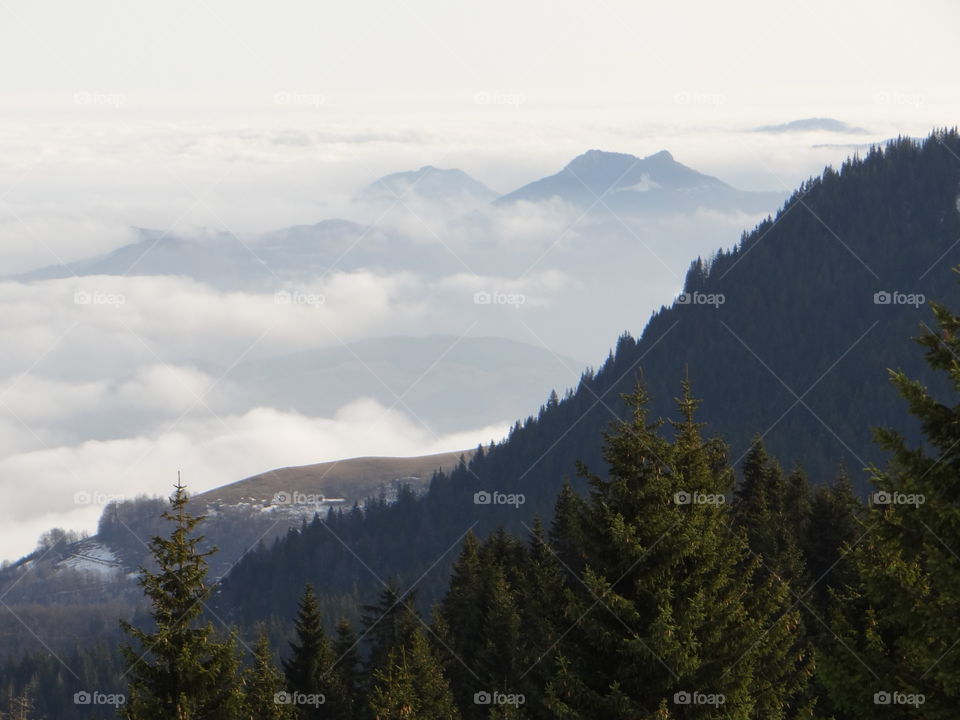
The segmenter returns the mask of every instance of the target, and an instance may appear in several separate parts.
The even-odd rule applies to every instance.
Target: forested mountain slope
[[[730,445],[731,462],[742,457],[752,436],[761,433],[772,454],[788,467],[798,463],[817,481],[832,479],[842,464],[862,492],[867,485],[863,465],[883,459],[871,440],[869,427],[888,424],[908,428],[908,439],[919,441],[919,429],[908,421],[903,405],[886,381],[887,368],[898,368],[936,390],[942,384],[925,366],[921,350],[907,340],[933,321],[926,298],[958,306],[960,294],[951,266],[960,263],[960,221],[957,199],[960,182],[960,136],[945,130],[920,143],[903,139],[826,172],[801,186],[778,213],[744,236],[736,249],[693,264],[680,300],[654,314],[639,340],[625,335],[598,372],[585,374],[577,390],[561,400],[552,397],[536,417],[516,426],[507,441],[477,453],[469,464],[435,478],[426,496],[402,495],[396,503],[333,516],[248,555],[229,576],[217,599],[220,610],[243,622],[294,612],[293,602],[305,582],[313,582],[326,597],[330,614],[348,611],[378,590],[382,579],[398,575],[406,586],[419,579],[424,604],[437,599],[456,546],[468,529],[482,536],[500,524],[523,534],[535,516],[548,517],[564,477],[573,477],[579,460],[602,472],[601,433],[623,409],[621,398],[642,375],[651,394],[653,415],[670,415],[684,375],[691,379],[710,433],[720,432]],[[479,490],[523,495],[523,504],[475,504]]]

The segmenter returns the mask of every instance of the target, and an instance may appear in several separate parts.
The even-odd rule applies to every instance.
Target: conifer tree
[[[960,318],[942,305],[931,303],[939,330],[926,330],[917,341],[925,348],[929,367],[946,375],[951,387],[951,398],[936,399],[924,385],[900,372],[891,371],[891,380],[920,424],[926,441],[921,448],[911,447],[900,433],[889,428],[875,431],[879,444],[892,455],[887,468],[871,467],[875,488],[862,537],[846,546],[851,581],[833,592],[832,628],[838,639],[823,649],[821,679],[830,690],[831,701],[848,718],[915,716],[937,720],[955,717],[960,697],[960,655],[957,651],[957,618],[960,614],[960,530],[960,405],[956,402],[960,387]]]
[[[396,648],[408,646],[413,636],[422,626],[415,607],[415,590],[402,595],[395,581],[390,581],[383,588],[376,604],[363,606],[362,621],[366,636],[370,642],[370,650],[367,664],[369,673],[385,666],[392,650]]]
[[[609,480],[588,474],[592,489],[585,522],[583,588],[571,588],[565,617],[571,628],[559,649],[556,674],[550,686],[551,703],[557,717],[581,720],[598,717],[622,719],[685,717],[784,718],[789,699],[777,686],[758,687],[759,676],[770,669],[758,667],[767,640],[764,632],[774,620],[768,609],[747,602],[759,563],[750,555],[744,532],[730,529],[731,514],[724,501],[733,484],[722,443],[703,440],[695,416],[696,404],[687,381],[678,405],[682,419],[674,424],[674,442],[664,439],[659,423],[646,420],[647,393],[641,387],[626,399],[632,414],[608,435],[604,456],[609,466]]]
[[[447,592],[440,606],[439,611],[449,627],[457,628],[458,650],[466,654],[472,654],[479,645],[481,635],[482,609],[479,603],[482,575],[482,566],[480,556],[480,545],[472,531],[468,531],[462,542],[459,555],[453,567]]]
[[[199,552],[198,545],[203,539],[192,534],[204,517],[189,515],[186,488],[178,481],[168,509],[162,516],[174,525],[169,538],[154,537],[149,545],[157,570],[141,567],[139,582],[151,604],[152,629],[142,629],[122,621],[123,629],[137,642],[138,648],[127,644],[123,648],[129,682],[126,704],[121,707],[122,716],[131,720],[234,720],[240,712],[241,694],[237,675],[238,665],[235,637],[218,638],[211,623],[201,624],[199,620],[210,591],[205,581],[207,570],[206,558],[215,551]]]
[[[585,511],[583,499],[576,494],[568,480],[565,479],[555,504],[554,514],[549,533],[549,541],[563,567],[570,573],[579,574],[583,568],[583,530],[582,525]]]
[[[36,690],[36,684],[35,680],[31,680],[19,693],[11,694],[8,704],[9,706],[9,712],[5,714],[0,713],[0,720],[40,720],[40,716],[36,712],[36,706],[34,697]]]
[[[529,559],[528,568],[519,590],[518,603],[521,615],[521,627],[524,645],[522,654],[521,685],[516,689],[526,696],[525,711],[532,718],[554,718],[547,705],[545,691],[551,681],[554,664],[554,650],[568,626],[562,619],[566,572],[550,543],[543,525],[537,518],[531,530],[529,540]]]
[[[309,720],[324,718],[348,720],[349,716],[345,703],[345,694],[340,682],[340,677],[334,665],[335,659],[323,626],[321,610],[312,586],[307,585],[301,598],[295,624],[295,639],[290,643],[291,655],[283,664],[289,699],[296,709],[298,718]]]
[[[285,688],[285,678],[275,665],[273,652],[266,634],[261,633],[253,650],[253,665],[245,671],[243,678],[244,698],[244,719],[249,720],[292,720],[294,707],[281,701]]]
[[[849,571],[850,563],[844,561],[842,548],[853,546],[866,529],[862,519],[863,504],[856,496],[848,476],[843,470],[832,484],[816,486],[811,501],[810,519],[803,543],[809,578],[815,584],[810,603],[822,617],[827,613],[829,589],[842,586],[852,580]]]
[[[335,670],[339,675],[347,718],[356,718],[363,709],[365,679],[359,655],[359,641],[351,623],[345,618],[341,618],[336,629],[336,636],[332,647],[334,656]]]
[[[473,533],[468,531],[462,542],[459,555],[453,566],[447,592],[435,612],[434,631],[452,652],[443,656],[444,666],[457,702],[469,719],[480,712],[471,706],[472,694],[476,692],[477,678],[475,671],[467,664],[467,659],[476,658],[483,642],[483,591],[483,563],[480,556],[480,544]]]
[[[387,664],[374,672],[370,704],[371,713],[374,720],[412,720],[417,717],[416,713],[417,699],[411,671],[406,661],[406,650],[402,648],[390,653]]]
[[[807,511],[803,503],[807,491],[797,485],[806,482],[802,473],[794,473],[788,481],[777,464],[767,453],[761,438],[756,436],[743,462],[743,480],[737,490],[733,511],[736,522],[745,530],[751,553],[759,563],[753,578],[753,588],[745,601],[753,617],[770,618],[764,631],[763,643],[757,647],[760,671],[756,681],[756,716],[762,717],[810,718],[816,701],[809,690],[814,667],[812,643],[806,632],[803,611],[810,599],[806,568],[797,528],[805,526],[807,520],[796,516]]]
[[[390,651],[386,664],[374,672],[374,685],[371,696],[371,710],[375,720],[459,720],[460,715],[454,702],[452,693],[440,666],[423,632],[419,628],[412,633],[407,645],[396,646]]]
[[[484,641],[471,665],[484,684],[474,691],[499,691],[505,693],[517,693],[521,675],[526,668],[522,667],[524,646],[526,639],[523,634],[522,622],[513,589],[507,580],[503,567],[494,566],[488,569],[488,577],[485,583],[486,596],[484,604],[485,610],[483,621]]]

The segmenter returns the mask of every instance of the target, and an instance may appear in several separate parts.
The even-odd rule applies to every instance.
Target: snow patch
[[[631,185],[622,187],[617,189],[618,192],[626,191],[641,192],[646,192],[662,188],[662,186],[651,178],[649,174],[643,173],[639,182]]]
[[[94,541],[84,541],[70,546],[69,551],[63,559],[56,563],[55,567],[63,569],[70,569],[99,575],[105,578],[119,574],[123,568],[117,557],[111,549],[105,545]]]

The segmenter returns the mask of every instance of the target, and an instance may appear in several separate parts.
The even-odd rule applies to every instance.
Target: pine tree
[[[448,626],[457,630],[458,644],[458,651],[470,655],[475,652],[481,641],[482,611],[478,601],[481,587],[482,566],[480,556],[480,545],[472,531],[468,531],[462,542],[460,553],[453,567],[447,592],[440,606],[439,610]]]
[[[186,488],[178,481],[168,509],[162,516],[174,525],[169,538],[154,537],[149,546],[157,571],[141,567],[139,582],[151,604],[152,629],[142,629],[122,621],[123,629],[139,644],[138,649],[128,644],[123,647],[129,681],[127,703],[120,708],[122,716],[131,720],[234,720],[239,713],[241,696],[237,675],[238,665],[235,635],[222,639],[218,638],[211,623],[198,624],[210,590],[205,581],[207,570],[206,558],[216,550],[200,553],[197,546],[204,538],[191,535],[203,517],[190,515],[187,510],[188,500]]]
[[[373,720],[411,720],[418,719],[416,712],[417,699],[411,671],[406,661],[406,650],[400,649],[390,653],[387,664],[374,672],[370,706]]]
[[[485,582],[484,617],[483,622],[484,640],[471,665],[479,676],[483,685],[474,690],[491,692],[495,690],[504,693],[518,693],[521,673],[527,668],[522,667],[525,642],[520,614],[514,592],[502,567],[494,565],[488,569],[488,577]]]
[[[800,528],[806,526],[806,489],[798,485],[806,482],[802,473],[794,472],[788,481],[777,464],[767,453],[761,438],[756,437],[745,458],[742,469],[743,479],[737,490],[733,511],[736,522],[745,532],[750,550],[759,565],[753,577],[753,588],[745,601],[752,616],[771,618],[764,632],[764,643],[757,648],[759,665],[763,669],[756,681],[756,716],[761,717],[810,718],[815,704],[809,685],[814,669],[812,641],[807,635],[803,614],[809,600],[806,565],[801,547]]]
[[[339,676],[344,699],[344,703],[347,717],[356,718],[363,707],[364,703],[365,678],[362,667],[359,654],[359,640],[349,620],[341,617],[336,629],[336,636],[332,647],[334,657],[335,669]]]
[[[542,523],[536,519],[530,533],[528,554],[529,558],[528,569],[520,585],[518,600],[524,646],[521,655],[522,669],[520,690],[526,697],[525,710],[531,717],[545,720],[554,718],[548,706],[545,691],[552,678],[555,648],[569,625],[562,619],[566,572],[550,543]]]
[[[742,479],[735,491],[734,515],[739,525],[745,529],[752,549],[769,559],[777,554],[781,543],[778,537],[784,530],[779,522],[771,522],[777,515],[786,493],[786,486],[781,469],[769,456],[761,438],[755,436],[742,464]]]
[[[243,675],[244,699],[244,719],[249,720],[291,720],[294,716],[292,706],[281,701],[285,688],[285,679],[274,663],[274,656],[267,634],[263,633],[259,636],[253,652],[253,665]]]
[[[960,545],[960,410],[955,398],[960,389],[960,318],[943,306],[931,303],[939,331],[927,329],[919,339],[931,368],[948,376],[952,392],[950,399],[937,400],[923,384],[891,370],[891,380],[920,424],[926,441],[923,447],[912,448],[900,433],[887,428],[875,431],[880,446],[892,454],[887,469],[870,468],[876,489],[861,538],[845,547],[851,580],[833,593],[832,628],[839,640],[823,648],[821,677],[835,706],[851,718],[914,716],[937,720],[955,717],[960,697],[960,655],[957,651],[957,618],[960,614],[960,567],[956,553]],[[890,707],[878,707],[878,702],[890,699]]]
[[[287,698],[296,708],[298,718],[305,720],[328,718],[339,720],[348,720],[349,716],[344,690],[340,682],[340,676],[334,665],[335,659],[323,626],[321,610],[312,586],[307,585],[301,598],[295,624],[295,639],[290,643],[291,653],[289,658],[282,663],[288,691]]]
[[[374,685],[371,697],[371,710],[375,720],[459,720],[460,716],[453,699],[450,688],[423,632],[417,628],[412,634],[409,644],[395,647],[390,651],[387,662],[374,672]]]
[[[583,523],[585,509],[583,499],[576,494],[569,482],[565,479],[555,504],[554,514],[549,533],[549,541],[559,560],[567,571],[575,575],[583,570]]]
[[[827,613],[829,592],[831,588],[842,586],[852,581],[849,571],[849,563],[844,561],[843,548],[853,546],[866,529],[862,519],[863,503],[856,497],[849,476],[842,470],[833,483],[819,486],[815,489],[811,502],[810,520],[803,543],[809,576],[815,585],[809,602],[821,617]]]
[[[459,555],[453,566],[447,592],[436,610],[433,630],[452,652],[443,656],[445,670],[450,682],[456,700],[468,718],[478,715],[480,711],[472,707],[472,697],[478,683],[476,674],[471,666],[482,645],[484,636],[483,577],[483,562],[480,556],[480,545],[473,533],[468,531],[462,543]]]
[[[413,636],[422,626],[415,607],[415,591],[412,590],[403,595],[395,582],[391,581],[382,589],[377,604],[363,606],[362,622],[365,630],[365,636],[370,640],[370,650],[367,665],[370,673],[386,665],[391,651],[396,648],[408,646]]]
[[[772,669],[758,667],[766,642],[765,631],[776,618],[747,601],[759,563],[750,556],[744,532],[730,528],[731,514],[724,500],[732,488],[732,474],[725,460],[725,449],[719,441],[703,441],[695,416],[696,404],[687,381],[678,404],[682,419],[674,424],[674,442],[662,437],[659,422],[649,423],[646,416],[647,395],[642,387],[626,399],[632,415],[607,436],[605,455],[609,468],[609,480],[588,474],[592,489],[585,522],[583,587],[571,589],[565,617],[571,628],[559,647],[556,674],[550,686],[551,703],[557,717],[581,720],[598,717],[621,719],[724,716],[738,720],[784,717],[786,698],[777,687],[757,687],[758,678]]]
[[[5,714],[0,713],[0,719],[5,720],[41,720],[40,716],[36,713],[36,706],[34,696],[36,692],[36,683],[35,679],[31,679],[19,693],[12,694],[9,700],[9,712]]]

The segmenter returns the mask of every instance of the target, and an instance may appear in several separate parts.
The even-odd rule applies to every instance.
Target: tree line
[[[207,557],[184,487],[178,484],[165,515],[172,530],[149,545],[156,567],[142,570],[140,582],[151,608],[149,622],[123,625],[130,640],[122,647],[124,690],[118,714],[130,720],[349,719],[479,720],[483,718],[627,718],[850,719],[892,717],[953,718],[960,693],[960,634],[954,621],[960,608],[960,503],[960,405],[934,397],[922,383],[893,371],[892,382],[923,429],[925,443],[918,448],[893,429],[877,430],[877,441],[892,454],[888,467],[871,467],[872,502],[861,503],[843,472],[831,484],[813,486],[800,471],[784,472],[756,437],[736,476],[725,443],[703,434],[691,382],[684,381],[677,402],[678,418],[667,423],[650,416],[648,394],[641,384],[625,400],[630,412],[604,435],[605,475],[579,467],[590,489],[585,495],[564,484],[548,525],[534,521],[523,535],[498,529],[484,538],[465,533],[442,599],[425,615],[417,608],[416,589],[387,582],[356,624],[344,617],[331,629],[312,586],[300,593],[290,644],[278,654],[263,628],[244,657],[241,631],[216,625],[207,612],[212,590],[206,579]],[[937,326],[920,337],[929,365],[960,392],[960,317],[934,304]],[[7,717],[31,717],[29,688],[8,702]]]
[[[573,474],[578,459],[605,476],[601,434],[612,419],[628,417],[621,395],[630,394],[639,374],[649,392],[652,417],[675,417],[673,398],[686,374],[695,379],[705,434],[723,436],[735,466],[750,449],[754,433],[764,432],[764,444],[789,473],[800,465],[814,484],[830,484],[844,464],[858,494],[866,496],[870,487],[868,463],[886,464],[890,452],[872,440],[871,427],[896,425],[911,443],[923,441],[919,420],[907,416],[886,383],[886,368],[900,368],[938,394],[950,390],[949,382],[926,365],[921,351],[902,340],[933,321],[927,305],[896,301],[918,295],[960,306],[960,288],[945,269],[960,262],[958,191],[960,187],[960,134],[944,129],[921,141],[906,137],[858,156],[803,184],[778,213],[744,235],[737,248],[693,263],[683,288],[688,295],[724,295],[723,305],[676,303],[653,314],[638,338],[625,333],[599,368],[585,372],[574,389],[552,396],[537,414],[516,423],[505,441],[480,448],[468,462],[435,476],[426,494],[408,493],[392,504],[375,502],[309,523],[307,528],[247,553],[231,572],[214,604],[223,619],[245,625],[266,617],[291,617],[304,584],[313,583],[332,624],[344,613],[358,621],[358,608],[379,586],[379,579],[395,574],[410,582],[420,577],[419,609],[426,614],[443,596],[452,556],[446,555],[432,571],[431,564],[475,521],[475,533],[484,538],[501,526],[516,534],[526,534],[535,516],[548,519],[565,477],[581,495],[590,491],[586,479]],[[526,501],[520,510],[492,505],[478,514],[470,499],[477,491],[523,493]],[[343,550],[342,539],[364,562]],[[263,591],[246,592],[253,583]]]

